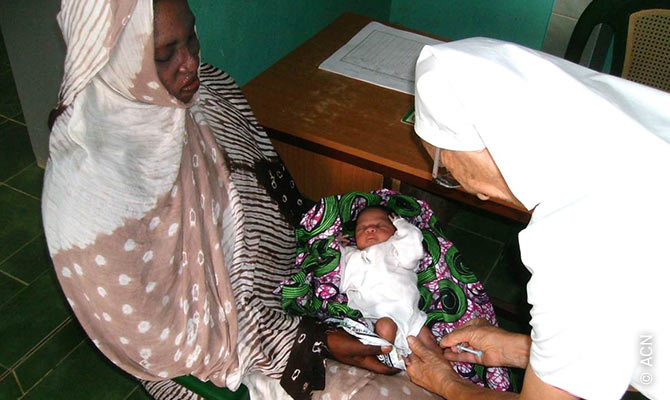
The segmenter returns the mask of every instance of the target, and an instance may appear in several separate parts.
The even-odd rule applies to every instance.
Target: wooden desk
[[[432,162],[410,125],[402,124],[401,119],[413,106],[414,100],[412,96],[318,69],[319,64],[342,46],[371,20],[357,15],[345,14],[322,31],[248,83],[242,89],[259,121],[265,128],[300,189],[306,196],[315,199],[328,195],[356,190],[372,190],[384,186],[397,188],[400,180],[444,197],[454,199],[526,223],[531,215],[527,211],[493,201],[484,202],[461,190],[445,189],[432,182],[431,174]]]

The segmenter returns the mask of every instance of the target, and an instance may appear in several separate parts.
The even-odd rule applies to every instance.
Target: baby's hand
[[[341,247],[345,247],[350,245],[351,241],[350,237],[348,235],[344,234],[339,234],[336,236],[336,240],[340,246]]]
[[[394,212],[391,212],[388,217],[389,217],[390,221],[393,222],[398,221],[396,220],[402,219],[402,217],[398,215]]]

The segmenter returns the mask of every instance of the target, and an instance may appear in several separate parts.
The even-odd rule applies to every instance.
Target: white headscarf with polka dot
[[[43,195],[43,212],[46,237],[61,286],[80,323],[102,352],[117,365],[137,377],[154,380],[189,374],[220,384],[239,384],[237,348],[237,312],[227,266],[235,256],[234,240],[240,235],[235,219],[235,193],[224,159],[212,135],[196,94],[190,104],[183,104],[171,96],[158,79],[153,58],[153,0],[65,0],[58,18],[68,47],[60,104],[66,107],[53,127]]]

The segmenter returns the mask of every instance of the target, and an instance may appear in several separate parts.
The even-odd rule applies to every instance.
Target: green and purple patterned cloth
[[[346,317],[362,320],[361,312],[347,306],[347,296],[339,291],[341,273],[340,244],[336,238],[341,234],[347,234],[352,237],[356,218],[364,208],[374,205],[384,206],[422,230],[425,255],[420,262],[417,277],[421,299],[418,307],[427,314],[426,324],[436,338],[440,338],[471,319],[484,318],[493,324],[497,324],[492,304],[476,276],[464,263],[458,250],[447,238],[436,216],[426,202],[386,189],[370,192],[353,192],[341,195],[325,197],[305,214],[296,230],[297,246],[296,266],[301,270],[281,286],[282,307],[289,314],[314,316],[320,319],[331,317]],[[508,372],[505,368],[485,368],[479,365],[457,363],[455,369],[462,376],[478,384],[500,390],[509,390],[510,384]]]

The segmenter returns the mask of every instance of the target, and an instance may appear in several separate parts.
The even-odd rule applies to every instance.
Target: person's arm
[[[444,349],[444,356],[447,360],[481,364],[491,366],[503,366],[521,368],[526,368],[529,359],[531,339],[528,335],[512,333],[492,325],[484,319],[474,319],[457,328],[441,340],[440,344]],[[482,351],[483,355],[481,359],[473,354],[458,351],[455,346],[464,342],[471,348]]]
[[[364,345],[352,336],[341,330],[331,330],[327,325],[309,317],[303,317],[297,329],[296,336],[284,371],[279,383],[294,400],[307,400],[311,398],[311,393],[316,390],[323,390],[325,386],[325,357],[333,358],[341,362],[370,370],[382,374],[393,374],[399,372],[384,365],[376,359],[376,355],[389,352],[392,348],[388,347],[383,349],[379,346],[368,346]]]
[[[408,373],[412,381],[450,400],[483,398],[490,399],[510,399],[514,398],[527,399],[569,400],[577,399],[567,392],[543,382],[534,372],[528,363],[531,342],[529,336],[507,332],[481,319],[475,319],[456,329],[442,340],[440,345],[445,348],[442,355],[431,351],[421,343],[413,338],[407,338],[413,354],[407,359]],[[525,368],[526,372],[522,391],[520,395],[511,393],[497,392],[477,386],[461,378],[453,371],[450,361],[458,361],[482,364],[488,366],[503,366]],[[483,351],[482,359],[472,354],[456,350],[455,345],[466,342],[471,348]]]
[[[460,377],[453,369],[451,363],[438,352],[431,350],[414,337],[408,337],[408,342],[412,351],[411,355],[405,359],[408,374],[412,382],[430,391],[450,400],[468,399],[466,400],[487,399],[497,400],[518,399],[518,394],[510,392],[500,392],[478,386]]]
[[[530,365],[525,372],[524,381],[520,397],[521,400],[541,399],[545,400],[573,400],[578,398],[563,390],[543,382],[534,372]]]
[[[546,400],[573,400],[577,398],[565,391],[545,383],[537,377],[530,366],[526,370],[523,387],[520,394],[496,391],[478,386],[469,381],[462,378],[456,374],[450,362],[439,353],[431,350],[415,338],[411,337],[408,340],[413,353],[405,360],[408,374],[413,382],[449,400],[475,400],[479,399],[504,400],[510,399],[531,400],[539,399]]]
[[[363,368],[380,374],[391,375],[400,371],[389,367],[380,362],[376,357],[378,355],[388,353],[393,349],[389,346],[384,347],[378,346],[365,345],[356,338],[341,330],[336,330],[327,332],[327,345],[331,356],[336,360],[346,364]]]

